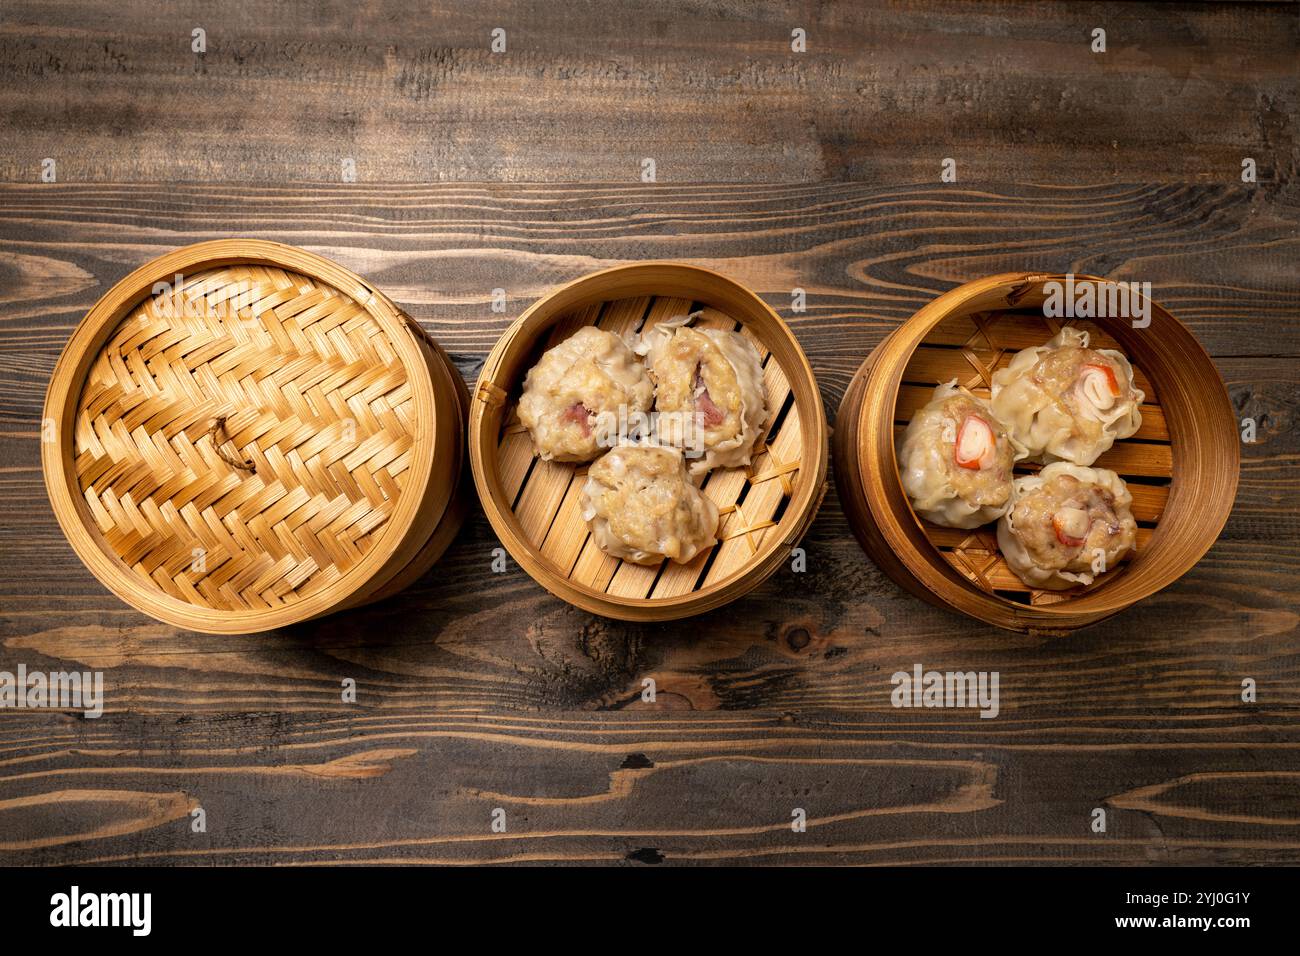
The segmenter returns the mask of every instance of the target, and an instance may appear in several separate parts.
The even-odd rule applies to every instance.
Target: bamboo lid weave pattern
[[[254,610],[287,606],[337,583],[376,544],[406,488],[416,427],[408,374],[389,335],[366,307],[337,288],[295,272],[260,264],[233,264],[203,270],[152,296],[129,312],[94,359],[76,404],[73,449],[76,482],[107,547],[127,566],[171,597],[203,609]]]

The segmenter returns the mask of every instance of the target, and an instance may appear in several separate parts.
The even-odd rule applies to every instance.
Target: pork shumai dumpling
[[[899,446],[898,462],[902,484],[916,512],[931,523],[968,530],[995,520],[1004,513],[1010,501],[1014,462],[1025,454],[993,416],[985,402],[964,388],[956,387],[955,380],[937,387],[930,402],[913,416]]]
[[[641,564],[654,564],[666,557],[683,564],[715,543],[719,516],[717,506],[691,483],[681,449],[651,445],[622,445],[611,450],[591,465],[581,496],[582,517],[588,522],[594,542],[608,555]]]
[[[686,325],[696,314],[664,321],[645,334],[636,351],[647,356],[656,390],[655,404],[661,441],[686,447],[694,459],[691,474],[700,475],[715,467],[748,466],[754,445],[767,418],[761,361],[753,344],[737,331],[691,328]]]
[[[1123,480],[1113,471],[1058,462],[1045,466],[1040,473],[1015,479],[1011,506],[999,522],[997,532],[998,545],[1009,567],[1022,581],[1033,587],[1058,590],[1092,583],[1097,575],[1114,567],[1136,544],[1136,523],[1131,513],[1132,496]]]
[[[544,460],[589,461],[616,442],[621,408],[625,422],[633,413],[648,413],[653,401],[654,387],[643,364],[621,337],[593,326],[585,326],[558,345],[548,350],[527,374],[518,407],[518,416],[529,432],[537,452]]]
[[[1140,406],[1146,395],[1133,384],[1133,367],[1119,351],[1089,349],[1089,333],[1067,325],[1045,345],[1024,349],[1014,356],[1008,366],[993,373],[991,409],[1015,439],[1025,446],[1030,456],[1044,461],[1065,460],[1083,466],[1090,465],[1118,439],[1128,438],[1142,426]]]

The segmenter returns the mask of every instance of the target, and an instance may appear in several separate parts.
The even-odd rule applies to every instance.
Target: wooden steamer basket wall
[[[1211,359],[1187,329],[1159,305],[1150,301],[1150,326],[1135,329],[1130,318],[1045,319],[1046,283],[1064,283],[1066,276],[1020,273],[999,275],[961,285],[926,306],[872,351],[851,383],[840,407],[835,432],[836,482],[849,521],[868,554],[900,585],[926,600],[1001,627],[1027,632],[1064,632],[1099,621],[1164,588],[1190,569],[1214,543],[1230,512],[1235,497],[1239,466],[1238,434],[1231,404]],[[1064,324],[1075,324],[1091,332],[1093,347],[1118,348],[1132,360],[1137,385],[1146,392],[1141,430],[1100,457],[1095,465],[1116,471],[1128,482],[1139,527],[1137,554],[1087,587],[1064,592],[1033,590],[1019,581],[998,554],[994,526],[965,531],[937,527],[916,517],[903,490],[896,457],[896,441],[914,412],[928,401],[936,384],[953,379],[987,396],[993,370],[1007,363],[1019,349],[1044,343]],[[1076,276],[1076,281],[1107,282],[1092,276]]]
[[[470,416],[470,459],[481,502],[497,535],[518,564],[549,591],[577,607],[612,618],[644,621],[677,619],[718,607],[753,589],[785,563],[812,520],[825,493],[829,452],[824,410],[811,368],[789,328],[762,300],[742,286],[711,270],[670,262],[645,262],[607,269],[572,282],[538,301],[513,324],[492,350],[481,374]],[[590,537],[578,503],[587,466],[544,461],[534,455],[531,439],[514,412],[525,374],[545,351],[589,323],[616,333],[638,333],[661,321],[702,308],[698,326],[738,330],[751,339],[762,358],[769,415],[749,469],[714,469],[701,487],[722,513],[718,544],[689,563],[643,566],[606,556]]]
[[[137,609],[169,624],[209,633],[246,633],[280,627],[388,596],[422,575],[446,548],[466,513],[463,436],[469,394],[444,352],[412,319],[351,271],[305,251],[272,242],[233,239],[195,244],[155,259],[118,282],[89,312],[58,359],[47,394],[44,418],[53,429],[42,449],[43,474],[56,517],[77,555],[106,587]]]

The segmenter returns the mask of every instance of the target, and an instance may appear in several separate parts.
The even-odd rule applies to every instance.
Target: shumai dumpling
[[[655,564],[666,557],[683,564],[715,543],[719,517],[718,508],[690,481],[682,451],[674,447],[641,444],[616,446],[590,466],[581,497],[581,509],[596,544],[608,555],[640,564]]]
[[[998,519],[1007,509],[1011,497],[1014,462],[1026,455],[992,414],[986,402],[955,384],[955,380],[937,387],[930,402],[914,414],[901,440],[898,457],[902,485],[917,513],[929,522],[947,527],[971,529]]]
[[[993,374],[991,407],[995,416],[1006,425],[1012,436],[1027,448],[1030,457],[1048,462],[1062,459],[1086,467],[1111,448],[1115,440],[1131,437],[1142,423],[1140,408],[1145,394],[1134,385],[1132,365],[1120,351],[1089,349],[1089,333],[1067,325],[1046,344],[1017,352],[1008,366]]]
[[[548,350],[527,374],[518,407],[518,416],[529,432],[535,449],[542,459],[573,462],[590,461],[617,442],[619,422],[635,415],[647,413],[653,404],[654,386],[643,364],[620,336],[593,326],[585,326],[558,345]]]
[[[1136,544],[1136,523],[1130,511],[1132,499],[1124,481],[1113,471],[1058,462],[1045,466],[1040,473],[1015,479],[1011,506],[999,522],[997,532],[998,545],[1009,567],[1021,580],[1032,587],[1059,590],[1092,583],[1097,575],[1114,567]]]
[[[656,388],[655,403],[659,441],[684,447],[692,458],[691,473],[699,476],[713,468],[749,465],[753,447],[768,416],[761,361],[752,343],[737,331],[689,328],[687,323],[698,314],[665,320],[645,335],[636,350],[647,357]]]

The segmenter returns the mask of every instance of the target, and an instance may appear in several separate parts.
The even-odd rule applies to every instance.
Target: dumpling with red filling
[[[992,414],[986,402],[953,381],[937,386],[930,401],[914,414],[899,444],[898,461],[901,482],[917,514],[936,525],[969,530],[1000,518],[1010,503],[1014,462],[1027,454]]]
[[[654,386],[645,367],[622,337],[594,326],[586,326],[546,352],[527,374],[518,407],[519,418],[529,432],[538,455],[545,460],[572,462],[590,461],[618,442],[620,421],[626,422],[650,411],[654,396]]]
[[[1142,425],[1140,406],[1146,395],[1134,385],[1133,367],[1119,351],[1089,348],[1089,332],[1067,325],[1046,344],[1019,351],[1006,367],[993,373],[991,409],[1033,458],[1047,462],[1063,460],[1086,467],[1111,448],[1116,440],[1131,437]]]
[[[698,476],[713,468],[749,465],[753,448],[768,417],[761,361],[753,344],[743,334],[728,330],[691,328],[688,324],[698,313],[661,322],[643,337],[636,350],[647,357],[655,384],[655,404],[659,441],[681,446],[692,459],[691,473]]]
[[[1091,584],[1097,576],[1115,567],[1136,545],[1136,522],[1131,512],[1132,496],[1122,478],[1113,471],[1058,462],[1045,466],[1038,474],[1021,477],[1014,481],[1011,506],[998,523],[997,536],[999,548],[1010,569],[1030,587],[1058,590]]]
[[[591,465],[580,497],[581,513],[589,525],[594,542],[608,555],[636,563],[655,564],[665,558],[684,564],[715,543],[719,517],[718,507],[695,486],[689,476],[680,448],[645,444],[617,446]]]

